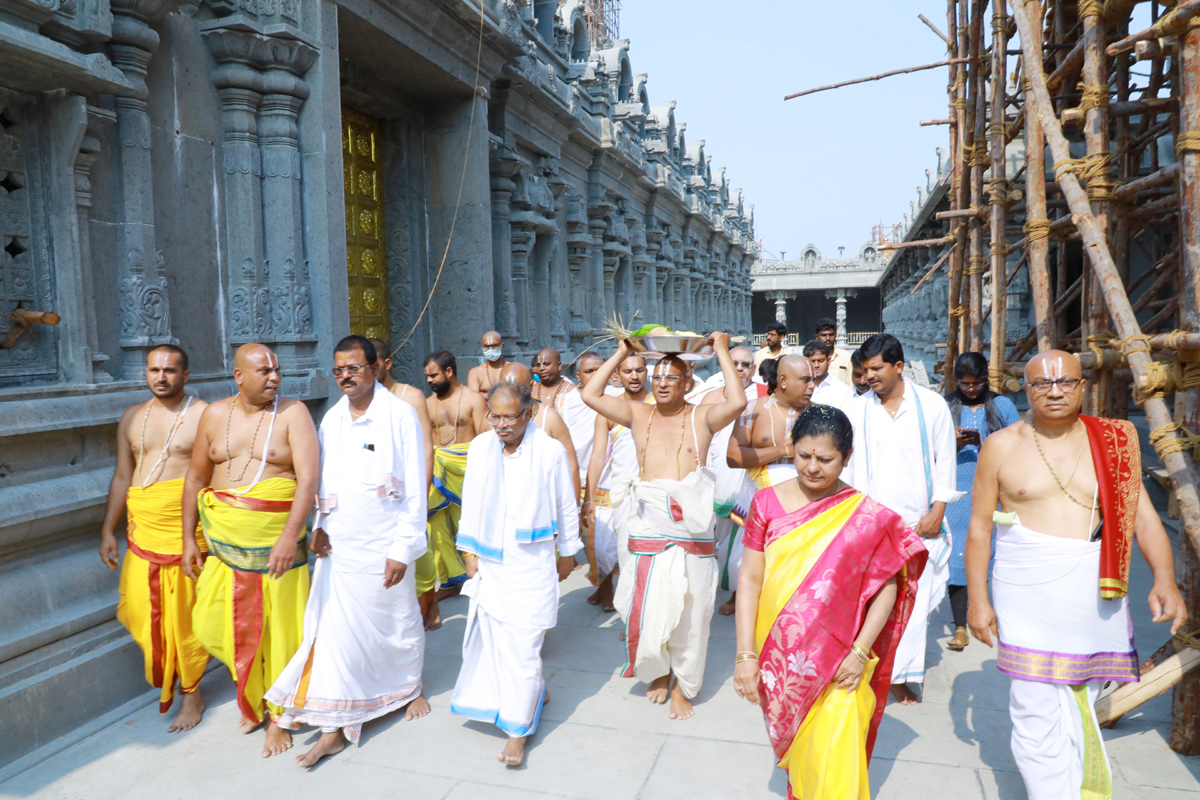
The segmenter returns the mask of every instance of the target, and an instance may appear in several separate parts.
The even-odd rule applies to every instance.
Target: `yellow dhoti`
[[[201,520],[210,553],[196,587],[197,597],[193,614],[194,632],[204,648],[228,666],[237,685],[237,702],[244,717],[257,723],[263,720],[264,706],[275,719],[283,709],[264,702],[264,695],[301,644],[304,614],[309,588],[307,537],[302,530],[292,568],[277,580],[266,574],[270,550],[284,529],[297,485],[293,479],[273,478],[259,482],[247,496],[205,488],[198,498]]]
[[[143,652],[146,679],[153,687],[161,689],[160,713],[165,713],[172,704],[176,679],[185,693],[195,691],[210,658],[192,631],[192,610],[196,597],[195,584],[183,575],[181,564],[182,540],[181,534],[183,477],[142,487],[131,487],[127,494],[128,523],[127,534],[128,548],[121,571],[117,618],[129,631]]]
[[[416,585],[418,596],[434,589],[459,585],[466,580],[465,566],[456,546],[456,538],[461,511],[461,499],[469,442],[434,448],[433,480],[428,499],[428,550],[417,562]]]

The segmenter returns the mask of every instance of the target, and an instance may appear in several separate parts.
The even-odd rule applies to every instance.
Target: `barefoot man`
[[[262,757],[277,755],[292,747],[291,735],[275,723],[283,708],[266,702],[264,696],[301,643],[304,612],[309,588],[305,523],[312,507],[319,478],[320,454],[317,433],[307,407],[300,401],[278,397],[281,378],[278,358],[266,345],[249,343],[236,350],[234,376],[239,394],[208,405],[201,418],[183,493],[183,569],[188,578],[199,578],[192,626],[203,647],[228,666],[237,686],[236,696],[243,731],[249,733],[269,717]],[[193,536],[199,517],[210,552],[203,562]]]
[[[1139,441],[1133,423],[1080,415],[1085,389],[1078,359],[1063,351],[1048,351],[1032,358],[1025,367],[1025,385],[1032,416],[986,437],[976,469],[966,558],[970,631],[989,647],[998,633],[998,669],[1010,676],[1011,748],[1031,800],[1111,796],[1111,773],[1094,712],[1097,693],[1105,681],[1138,682],[1140,664],[1133,644],[1127,591],[1134,540],[1154,575],[1148,603],[1155,622],[1171,621],[1172,636],[1183,626],[1188,614],[1176,584],[1171,544],[1142,484]],[[988,567],[994,521],[998,526],[992,587],[994,611],[987,598]]]
[[[732,422],[746,406],[745,394],[733,392],[719,405],[693,406],[683,400],[688,372],[685,362],[673,356],[663,357],[652,372],[653,405],[603,394],[603,387],[614,369],[633,353],[626,339],[583,389],[583,400],[605,418],[631,429],[639,457],[639,476],[629,476],[613,489],[614,525],[626,541],[630,555],[628,575],[620,581],[615,604],[625,619],[628,665],[623,675],[649,683],[648,696],[653,703],[664,703],[670,695],[670,718],[681,719],[693,716],[692,700],[701,687],[718,576],[714,539],[714,477],[704,464],[713,434]],[[712,333],[712,340],[727,386],[735,386],[741,381],[729,352],[729,333]]]
[[[509,363],[503,354],[503,342],[500,334],[495,331],[488,331],[483,336],[481,341],[484,363],[469,370],[467,384],[469,388],[485,396],[492,385],[500,380],[500,372]]]
[[[860,348],[866,377],[872,391],[851,401],[846,412],[854,427],[854,446],[845,480],[876,501],[899,513],[924,541],[930,555],[918,585],[914,609],[897,647],[891,680],[893,696],[904,706],[918,703],[917,687],[923,686],[928,619],[947,591],[952,536],[943,519],[946,505],[963,497],[956,489],[957,437],[948,405],[942,397],[903,378],[904,356],[900,341],[888,333],[870,336]]]
[[[572,437],[564,420],[552,404],[540,403],[535,398],[531,421],[553,438],[559,441],[567,450],[568,459],[572,467],[576,489],[576,496],[580,497],[582,482],[579,477],[577,456]],[[532,397],[534,384],[532,371],[522,363],[511,362],[505,367],[502,377],[503,381],[520,383],[530,388]]]
[[[432,429],[426,405],[426,399],[422,391],[415,387],[395,380],[391,373],[393,362],[386,343],[376,338],[368,338],[376,350],[377,358],[375,365],[376,379],[395,396],[412,406],[417,413],[425,441],[426,467],[426,476],[428,481],[432,481],[433,459]]]
[[[614,612],[614,577],[619,566],[625,564],[627,551],[613,529],[610,496],[612,486],[626,478],[637,474],[637,452],[629,428],[612,422],[597,413],[592,452],[587,474],[587,481],[582,511],[588,522],[589,532],[587,547],[590,569],[589,579],[598,584],[598,590],[587,598],[591,605],[599,604],[604,612]],[[654,402],[647,387],[647,372],[645,358],[631,354],[618,365],[617,373],[623,387],[623,394],[614,395],[635,402]]]
[[[463,663],[451,697],[451,713],[496,725],[510,737],[498,759],[509,767],[522,764],[527,740],[536,730],[546,698],[541,651],[547,630],[556,626],[559,601],[558,583],[567,578],[574,567],[574,554],[579,550],[577,493],[564,446],[530,422],[532,399],[527,385],[500,381],[489,390],[489,422],[495,428],[474,440],[468,458],[459,541],[472,577],[465,592],[471,597],[463,646]]]
[[[362,723],[407,705],[406,721],[427,715],[430,707],[421,694],[425,633],[414,587],[415,561],[426,549],[426,483],[419,422],[414,409],[379,387],[374,377],[377,353],[369,340],[352,334],[335,345],[333,374],[344,396],[324,417],[320,426],[321,474],[317,516],[313,524],[312,548],[318,558],[304,621],[304,641],[265,697],[285,709],[277,724],[291,731],[304,724],[320,727],[322,736],[308,752],[295,758],[300,767],[309,767],[344,748],[347,740],[359,743]]]
[[[483,396],[457,381],[457,361],[449,351],[439,351],[425,356],[424,370],[432,395],[424,400],[433,427],[434,459],[432,482],[428,498],[428,550],[416,564],[416,590],[420,598],[427,631],[441,628],[439,601],[458,592],[467,578],[462,560],[455,543],[461,509],[461,496],[469,446],[474,437],[489,429],[486,421],[487,405]]]
[[[117,466],[110,484],[106,514],[101,531],[100,557],[112,571],[118,567],[118,548],[115,532],[123,512],[128,508],[127,551],[121,573],[117,616],[143,650],[146,680],[161,691],[159,712],[165,714],[173,702],[176,681],[180,686],[182,705],[168,732],[186,731],[198,725],[205,707],[198,687],[209,657],[192,632],[192,608],[195,602],[195,583],[183,578],[181,566],[182,542],[179,535],[182,518],[183,485],[201,415],[208,404],[184,392],[189,375],[187,353],[172,345],[161,345],[148,352],[145,376],[153,398],[126,410],[118,426]],[[200,533],[193,525],[193,543]]]
[[[815,386],[814,368],[806,357],[792,354],[777,359],[776,391],[768,396],[757,397],[733,426],[724,455],[727,468],[743,471],[742,485],[736,496],[734,514],[744,520],[754,494],[759,490],[797,477],[791,438],[791,430],[799,413],[810,405]],[[739,532],[730,531],[727,540],[718,538],[718,546],[724,545],[725,553],[717,553],[722,562],[722,587],[732,589],[731,598],[720,606],[719,613],[727,616],[735,613],[737,577],[742,555]]]

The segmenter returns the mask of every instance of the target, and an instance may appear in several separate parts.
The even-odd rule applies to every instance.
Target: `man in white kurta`
[[[805,357],[809,359],[813,371],[814,387],[811,402],[844,410],[855,393],[850,385],[830,375],[833,354],[836,348],[818,339],[806,344],[803,350]]]
[[[945,505],[964,496],[956,490],[956,437],[951,415],[944,398],[903,378],[903,353],[899,341],[889,334],[876,334],[865,341],[861,352],[871,392],[853,399],[846,411],[854,427],[854,448],[844,479],[876,501],[896,511],[923,538],[930,557],[919,584],[913,613],[898,645],[892,675],[893,692],[903,705],[917,702],[916,685],[923,684],[928,617],[947,592],[952,535],[944,521]]]
[[[547,631],[556,625],[559,599],[558,584],[574,569],[574,554],[581,549],[573,481],[564,446],[528,421],[532,405],[528,387],[506,381],[493,386],[489,394],[489,420],[494,429],[473,440],[468,455],[458,546],[464,553],[470,579],[462,591],[470,597],[461,668],[451,699],[451,713],[496,725],[510,736],[507,746],[497,759],[510,766],[522,764],[526,739],[536,731],[546,694],[542,670],[541,649]]]
[[[312,548],[318,557],[306,610],[302,644],[266,695],[269,701],[285,708],[277,724],[288,730],[306,724],[320,727],[324,736],[312,750],[296,759],[304,767],[345,747],[343,737],[358,744],[362,723],[408,705],[408,719],[424,716],[429,707],[421,695],[425,630],[415,593],[415,562],[426,550],[426,489],[424,437],[416,410],[376,383],[372,373],[348,374],[343,370],[369,362],[355,340],[350,349],[336,352],[339,386],[346,395],[323,418],[319,431],[322,469]]]

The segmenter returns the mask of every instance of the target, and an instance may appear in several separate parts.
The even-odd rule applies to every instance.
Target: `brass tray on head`
[[[666,355],[675,355],[684,360],[701,361],[711,358],[715,354],[712,339],[708,337],[669,335],[647,335],[628,338],[635,351],[648,358],[660,358]]]

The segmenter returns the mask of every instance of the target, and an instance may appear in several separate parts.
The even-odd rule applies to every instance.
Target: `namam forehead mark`
[[[537,353],[537,360],[544,363],[561,363],[561,355],[555,348],[544,348]]]
[[[496,331],[489,331],[482,335],[481,343],[483,346],[492,347],[499,346],[501,343],[501,335]]]
[[[654,367],[653,374],[657,376],[663,376],[672,374],[670,370],[675,369],[675,374],[682,375],[687,375],[687,366],[682,360],[673,356],[668,356],[661,359]]]
[[[1050,350],[1036,355],[1025,365],[1024,374],[1027,381],[1043,379],[1054,380],[1066,377],[1077,378],[1082,377],[1082,370],[1078,360],[1073,354],[1060,350]]]
[[[532,372],[527,366],[519,362],[509,362],[503,369],[500,374],[501,381],[510,381],[522,383],[526,385],[532,384]]]
[[[279,364],[277,357],[270,348],[265,345],[257,343],[247,343],[238,348],[235,355],[235,367],[244,371],[252,368],[257,364],[262,363],[276,370]]]

